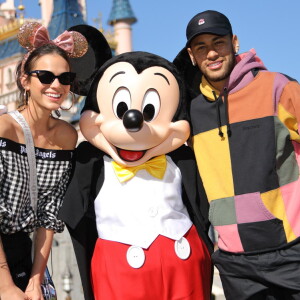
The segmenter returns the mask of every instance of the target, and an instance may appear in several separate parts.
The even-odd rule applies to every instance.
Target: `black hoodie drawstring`
[[[229,138],[231,135],[231,129],[229,121],[228,104],[228,93],[227,88],[224,88],[224,103],[225,113],[227,129],[227,134]]]
[[[219,131],[219,135],[222,139],[224,136],[224,135],[222,131],[221,119],[220,114],[219,100],[216,95],[215,91],[212,91],[213,94],[215,99],[216,107],[217,116],[218,126]]]
[[[221,117],[220,110],[220,99],[218,99],[222,97],[217,98],[215,91],[212,91],[212,92],[214,96],[216,105],[217,117],[219,133],[218,133],[221,138],[225,137],[224,136],[224,134],[222,131]],[[226,88],[224,88],[224,105],[226,122],[228,138],[229,137],[231,136],[231,130],[229,122],[228,109],[228,93]]]

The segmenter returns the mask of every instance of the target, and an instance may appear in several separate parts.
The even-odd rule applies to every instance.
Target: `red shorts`
[[[145,261],[142,267],[136,269],[131,267],[127,262],[126,255],[129,245],[105,240],[99,238],[96,244],[91,264],[92,274],[92,283],[94,292],[95,300],[180,300],[209,300],[211,288],[211,261],[209,253],[204,243],[199,236],[194,225],[185,236],[189,243],[191,248],[190,256],[184,260],[179,258],[176,254],[174,248],[174,242],[175,241],[160,235],[151,245],[148,249],[144,249],[145,257]]]

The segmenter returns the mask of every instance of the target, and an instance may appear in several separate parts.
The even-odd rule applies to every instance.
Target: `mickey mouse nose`
[[[142,129],[144,119],[142,114],[139,110],[133,109],[127,111],[126,112],[123,117],[123,124],[126,129],[131,132],[136,132]]]

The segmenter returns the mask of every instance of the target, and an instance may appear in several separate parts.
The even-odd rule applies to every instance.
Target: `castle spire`
[[[109,19],[108,20],[108,24],[113,26],[115,22],[120,21],[125,21],[130,24],[134,24],[137,20],[132,10],[130,5],[129,0],[113,0],[113,4]]]
[[[51,19],[49,24],[48,29],[51,39],[55,38],[64,31],[73,26],[81,24],[86,24],[86,22],[84,21],[82,13],[79,7],[78,0],[53,0],[53,11]]]
[[[135,23],[137,20],[132,10],[130,5],[129,0],[113,0],[113,4],[109,19],[108,20],[108,24],[113,26],[114,28],[115,40],[117,44],[115,52],[119,54],[132,51],[132,43],[131,24]]]

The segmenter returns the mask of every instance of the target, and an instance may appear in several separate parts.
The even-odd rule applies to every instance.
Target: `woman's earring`
[[[26,105],[28,105],[29,93],[25,88],[24,90],[23,97],[24,105],[28,106]]]
[[[70,110],[74,104],[75,102],[75,94],[73,92],[69,91],[70,95],[71,93],[72,98],[72,102],[70,107],[69,108],[65,108],[60,106],[60,109],[64,110],[67,111],[65,110]]]
[[[60,109],[66,111],[71,109],[75,102],[75,95],[74,93],[70,91],[69,93],[71,94],[72,98],[72,102],[70,107],[68,108],[67,108],[60,106]],[[59,110],[55,110],[54,112],[59,119],[61,116],[61,112],[60,114]]]

